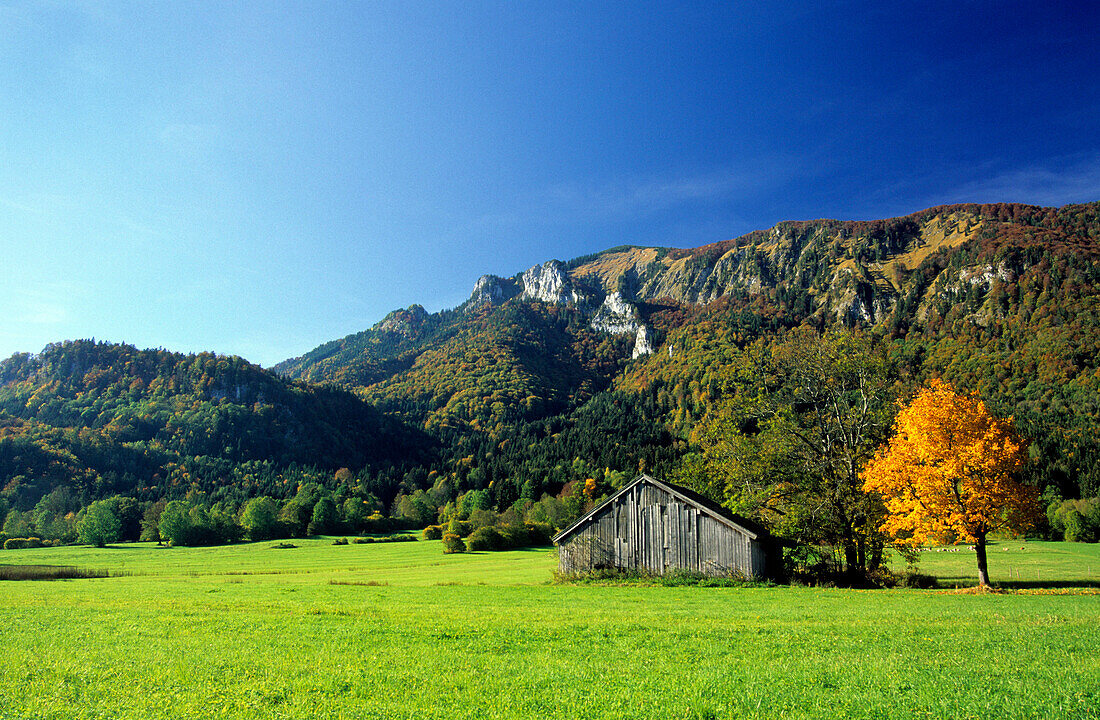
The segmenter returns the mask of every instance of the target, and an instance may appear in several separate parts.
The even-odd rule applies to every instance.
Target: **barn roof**
[[[658,480],[646,474],[640,474],[639,476],[555,536],[552,541],[557,544],[583,526],[601,511],[639,484],[648,483],[662,489],[682,501],[695,506],[714,519],[742,533],[753,540],[767,535],[767,530],[762,526],[748,519],[735,514],[713,501],[685,487]]]

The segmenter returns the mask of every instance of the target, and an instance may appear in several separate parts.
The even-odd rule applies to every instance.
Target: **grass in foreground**
[[[118,548],[66,548],[19,551],[18,562],[103,567],[132,573],[122,577],[49,583],[15,582],[0,585],[0,612],[6,651],[0,658],[0,718],[489,718],[978,717],[1100,717],[1100,595],[1054,594],[1048,589],[1020,594],[971,596],[948,591],[861,591],[784,588],[623,587],[555,585],[548,582],[555,561],[549,550],[443,556],[437,542],[334,546],[327,540],[312,540],[282,551],[264,543],[224,548],[162,550],[149,545]],[[1088,546],[1072,561],[1059,560],[1060,544],[1029,543],[1031,566],[1084,560],[1100,567],[1100,547]],[[956,558],[939,557],[921,569],[952,572]]]

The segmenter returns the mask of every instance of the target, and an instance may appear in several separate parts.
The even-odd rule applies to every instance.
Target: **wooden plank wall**
[[[722,576],[738,574],[748,577],[762,577],[764,573],[764,552],[759,542],[703,512],[695,505],[684,501],[649,483],[640,483],[592,518],[559,547],[559,570],[564,573],[581,572],[596,568],[618,568],[642,570],[658,574],[677,569]]]

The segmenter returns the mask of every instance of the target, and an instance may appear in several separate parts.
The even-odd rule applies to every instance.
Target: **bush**
[[[448,533],[441,536],[445,554],[462,553],[466,552],[466,546],[462,539],[456,534],[452,533]]]
[[[1085,498],[1077,500],[1054,500],[1047,508],[1046,514],[1054,538],[1074,542],[1095,542],[1100,540],[1100,498]]]
[[[401,535],[391,535],[379,537],[364,537],[356,538],[353,542],[356,544],[370,544],[381,543],[404,542],[417,541],[416,537],[412,535],[403,534]]]
[[[921,573],[910,568],[898,576],[898,583],[901,587],[917,589],[932,589],[937,587],[938,583],[936,577],[932,575]]]
[[[508,546],[505,538],[500,531],[493,527],[480,527],[473,531],[467,539],[466,544],[468,550],[472,551],[499,550],[504,549]]]
[[[526,526],[518,523],[513,525],[508,525],[498,528],[503,540],[501,549],[523,547],[531,545],[530,534]]]
[[[14,537],[6,540],[3,546],[5,550],[24,549],[40,548],[44,546],[41,539],[37,537],[18,538]]]
[[[379,512],[375,512],[366,518],[363,524],[363,532],[368,533],[374,533],[391,532],[402,528],[402,523],[396,520],[386,517]]]
[[[442,539],[443,533],[443,525],[430,525],[425,527],[422,533],[423,540],[438,540]]]
[[[333,540],[332,545],[337,546],[348,545],[349,543],[348,538],[337,538]]]
[[[468,536],[472,530],[471,526],[468,522],[460,520],[456,518],[452,518],[448,524],[445,533],[454,534],[463,537]]]
[[[491,510],[478,508],[471,511],[467,520],[471,532],[482,527],[492,527],[496,525],[499,519],[498,514]]]
[[[551,545],[551,539],[555,533],[554,528],[550,525],[546,523],[525,523],[524,525],[526,532],[526,542],[522,545],[515,545],[514,547],[534,546]]]

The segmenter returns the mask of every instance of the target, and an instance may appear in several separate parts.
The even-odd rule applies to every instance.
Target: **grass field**
[[[728,588],[556,585],[550,582],[554,559],[550,550],[444,556],[438,542],[334,546],[327,540],[303,540],[296,549],[271,549],[271,543],[200,549],[164,549],[146,544],[113,548],[59,548],[0,552],[0,563],[69,565],[109,569],[117,578],[0,583],[0,718],[684,718],[785,717],[1100,718],[1100,546],[1016,542],[991,549],[990,574],[1010,591],[998,594],[911,590],[864,591],[791,587]],[[973,584],[973,553],[922,553],[921,570],[939,575],[948,586]]]

